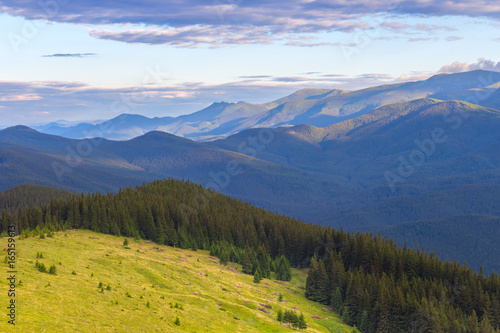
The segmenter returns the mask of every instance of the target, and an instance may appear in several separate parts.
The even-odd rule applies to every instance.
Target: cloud
[[[249,76],[240,76],[237,78],[248,79],[259,79],[268,78],[272,78],[272,76],[268,75],[251,75]]]
[[[442,26],[436,25],[420,24],[416,24],[415,27],[415,29],[421,31],[432,32],[441,30],[451,32],[453,31],[457,31],[457,29],[452,27]]]
[[[166,27],[150,26],[146,28],[131,29],[124,31],[89,29],[89,34],[95,38],[132,43],[138,43],[155,45],[160,44],[169,45],[175,47],[191,48],[203,46],[218,47],[225,45],[270,44],[282,40],[293,39],[293,33],[310,33],[326,31],[341,31],[350,32],[356,29],[369,29],[369,24],[362,22],[329,21],[313,22],[305,20],[292,21],[280,22],[276,25],[259,26],[243,25],[197,25],[177,27]],[[320,43],[291,41],[285,45],[302,46],[337,46],[342,43]],[[300,39],[315,39],[312,35]]]
[[[221,0],[210,1],[200,0],[170,1],[148,0],[132,0],[125,2],[102,1],[98,0],[76,1],[63,0],[51,1],[25,0],[1,0],[2,11],[10,14],[61,22],[100,24],[129,23],[139,23],[177,27],[200,24],[205,25],[236,24],[262,26],[273,24],[286,24],[299,20],[310,20],[319,21],[329,18],[351,18],[356,16],[390,12],[404,14],[420,14],[430,16],[440,16],[455,15],[476,17],[481,16],[500,18],[500,5],[497,1],[483,0],[451,0],[445,1],[411,0],[392,1],[382,0],[319,0],[315,1],[291,0],[284,6],[282,1],[274,0],[263,1]]]
[[[70,53],[68,54],[58,53],[56,54],[44,55],[41,57],[72,57],[81,58],[85,57],[94,56],[97,54],[95,53]]]
[[[380,0],[290,0],[284,6],[282,1],[272,0],[267,1],[219,0],[210,1],[202,0],[169,1],[149,0],[132,0],[124,2],[91,0],[85,1],[51,0],[0,0],[0,9],[5,13],[34,19],[90,25],[89,33],[96,38],[132,43],[163,44],[178,47],[198,47],[202,46],[219,47],[226,45],[249,44],[269,44],[284,40],[289,42],[288,45],[309,47],[331,45],[313,41],[288,41],[287,36],[321,33],[334,31],[352,32],[358,29],[373,29],[364,19],[377,14],[392,14],[438,16],[459,15],[459,16],[500,18],[500,5],[497,1],[483,0],[451,0],[445,1],[411,0],[394,1]],[[438,30],[454,31],[454,28],[435,25],[418,24],[411,26],[397,22],[385,21],[382,26],[395,31],[411,30],[431,33]]]
[[[160,44],[169,45],[175,47],[191,48],[206,45],[213,47],[230,44],[236,45],[249,44],[269,44],[275,41],[276,37],[267,33],[268,30],[264,27],[234,27],[226,26],[218,27],[203,25],[201,26],[190,26],[177,28],[145,29],[129,30],[120,32],[108,30],[101,30],[93,29],[89,30],[90,35],[96,38],[131,43],[139,43],[155,45]]]
[[[424,32],[432,34],[437,31],[449,31],[447,32],[457,31],[457,29],[452,27],[436,25],[423,24],[419,24],[411,25],[398,22],[390,21],[384,21],[379,26],[383,28],[386,28],[398,33],[406,33],[404,34],[419,32]]]
[[[417,42],[426,41],[433,40],[433,38],[425,37],[418,37],[416,38],[411,38],[407,40],[410,42]]]
[[[456,41],[464,39],[462,38],[464,37],[456,36],[448,36],[450,37],[446,37],[445,40],[446,41]]]
[[[390,29],[396,31],[401,31],[409,29],[411,26],[406,24],[390,21],[386,21],[380,24],[381,27]]]
[[[426,73],[414,73],[410,74],[401,74],[397,79],[396,77],[396,81],[402,82],[415,81],[420,81],[425,80],[432,76],[432,74]]]
[[[301,77],[275,77],[271,80],[278,82],[298,82],[309,81],[313,80],[311,78]]]
[[[42,97],[35,94],[21,94],[17,95],[8,95],[0,97],[0,102],[10,102],[29,101],[34,101],[42,99]]]
[[[483,58],[479,58],[476,62],[471,64],[463,63],[456,61],[449,65],[444,66],[437,72],[442,73],[456,73],[469,71],[476,70],[481,70],[496,71],[500,72],[500,61],[497,62]]]
[[[328,78],[333,78],[346,77],[346,75],[340,74],[324,74],[320,76]]]
[[[355,43],[351,43],[331,42],[324,42],[312,43],[296,41],[291,41],[284,44],[288,46],[305,47],[311,47],[324,46],[345,47],[356,47],[359,45]]]

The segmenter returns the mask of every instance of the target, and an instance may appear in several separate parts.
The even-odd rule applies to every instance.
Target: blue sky
[[[210,1],[110,1],[26,0],[0,1],[0,127],[18,124],[33,125],[62,119],[73,121],[108,119],[123,113],[136,113],[148,116],[172,116],[197,111],[217,101],[261,103],[276,99],[302,88],[324,88],[353,90],[375,85],[423,79],[440,72],[457,72],[481,68],[500,71],[500,4],[496,1],[471,1],[467,0],[437,1],[334,0],[329,1],[295,0],[285,2],[269,1],[220,0]]]

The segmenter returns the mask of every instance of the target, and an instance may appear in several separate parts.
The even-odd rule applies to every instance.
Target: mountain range
[[[154,130],[162,131],[199,141],[203,141],[226,137],[246,129],[255,128],[287,126],[305,124],[320,127],[324,127],[371,112],[381,106],[424,98],[434,98],[442,100],[461,100],[488,107],[500,108],[500,73],[481,70],[454,74],[440,74],[423,81],[411,82],[379,86],[355,91],[319,89],[306,89],[300,90],[289,96],[263,104],[217,102],[198,112],[177,117],[163,117],[149,118],[139,115],[125,114],[97,124],[83,123],[71,126],[55,122],[34,128],[41,132],[72,138],[89,138],[98,136],[116,140],[130,139]]]
[[[436,76],[425,81],[372,88],[357,92],[304,90],[267,105],[266,118],[246,103],[215,104],[207,109],[175,121],[180,126],[205,119],[218,119],[222,125],[210,131],[198,132],[198,139],[212,138],[207,142],[199,142],[162,131],[153,131],[125,141],[115,141],[103,138],[75,139],[43,133],[24,126],[11,127],[0,131],[0,191],[25,183],[55,187],[74,192],[116,192],[119,188],[168,177],[189,180],[264,208],[312,222],[352,231],[369,231],[393,237],[400,243],[420,244],[443,258],[467,260],[476,271],[482,264],[486,271],[500,270],[499,260],[495,246],[500,238],[499,228],[493,228],[500,216],[500,131],[500,107],[497,103],[500,73],[480,71]],[[236,104],[245,105],[244,116],[237,118]],[[278,122],[272,115],[292,115],[289,120]],[[130,116],[123,116],[123,127],[114,126],[127,132],[126,123]],[[489,232],[469,233],[471,226]],[[436,230],[451,237],[435,237]],[[335,115],[333,104],[342,106]],[[203,198],[198,198],[192,203],[195,208]],[[486,259],[483,253],[493,253],[493,258]],[[323,105],[322,110],[314,109],[313,105]],[[461,96],[462,100],[453,100],[451,96]],[[473,244],[465,249],[462,244]]]

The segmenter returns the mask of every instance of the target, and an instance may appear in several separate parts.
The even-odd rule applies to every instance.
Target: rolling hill
[[[54,187],[79,193],[96,191],[109,192],[117,191],[120,187],[139,184],[156,179],[171,177],[179,179],[187,179],[203,184],[208,187],[270,209],[284,210],[292,205],[304,208],[311,203],[328,196],[341,186],[341,182],[332,177],[319,177],[314,173],[308,172],[255,158],[236,152],[229,151],[175,136],[164,132],[152,132],[128,141],[113,141],[102,139],[76,140],[43,134],[22,126],[17,126],[0,131],[0,190],[27,183]],[[299,188],[303,191],[293,191]]]

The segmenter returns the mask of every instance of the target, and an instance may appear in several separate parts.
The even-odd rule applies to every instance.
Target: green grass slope
[[[16,293],[17,314],[16,329],[20,332],[286,332],[292,330],[276,321],[277,309],[291,310],[304,314],[308,326],[305,332],[352,332],[352,328],[343,324],[335,313],[324,311],[321,304],[308,301],[301,286],[305,285],[306,271],[293,270],[293,279],[289,282],[275,282],[266,278],[256,285],[252,276],[238,273],[242,269],[237,265],[222,266],[205,251],[187,251],[130,238],[128,248],[123,245],[124,238],[96,233],[84,230],[57,232],[54,237],[15,239],[18,252],[16,265],[18,282]],[[55,263],[57,275],[39,272],[35,267],[36,260],[48,267]],[[5,318],[0,323],[0,332],[14,331]],[[6,310],[8,297],[0,297],[0,307]],[[278,302],[278,293],[283,294],[284,302]],[[37,259],[37,252],[42,252],[44,259]],[[2,278],[3,289],[7,288],[7,281]],[[7,244],[7,239],[2,237],[1,241]],[[177,317],[181,325],[174,324]],[[318,316],[322,319],[314,319],[310,316]]]

